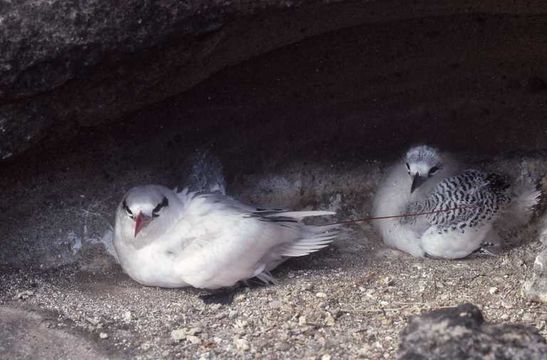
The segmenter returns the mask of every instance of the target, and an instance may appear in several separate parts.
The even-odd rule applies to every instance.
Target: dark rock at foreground
[[[67,330],[65,326],[59,326],[55,316],[48,314],[42,314],[32,311],[25,310],[10,306],[0,305],[0,352],[2,359],[65,359],[98,360],[112,358],[112,353],[109,357],[104,353],[91,341],[83,337],[81,333]]]
[[[519,325],[491,325],[486,323],[480,310],[472,304],[464,304],[457,307],[437,310],[411,319],[408,326],[403,330],[397,359],[413,360],[424,359],[512,359],[547,359],[547,343],[535,328]]]

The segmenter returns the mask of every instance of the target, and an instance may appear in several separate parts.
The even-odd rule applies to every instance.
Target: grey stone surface
[[[545,226],[547,223],[547,217],[544,217],[543,231],[540,235],[543,245],[543,249],[536,257],[534,261],[532,272],[529,279],[524,283],[523,290],[526,296],[531,300],[547,304],[547,227]]]
[[[25,310],[10,306],[0,306],[0,355],[5,359],[17,360],[22,359],[42,359],[46,360],[61,359],[111,359],[120,358],[112,351],[108,356],[96,346],[93,342],[71,330],[64,324],[56,319],[53,315],[48,316],[35,312]]]
[[[127,1],[116,3],[102,0],[81,2],[68,0],[41,1],[25,0],[3,2],[0,6],[0,112],[0,158],[4,159],[24,150],[47,135],[51,136],[57,132],[48,132],[54,124],[55,130],[65,135],[78,124],[88,124],[115,118],[189,87],[219,66],[205,66],[201,71],[190,63],[200,62],[223,41],[226,34],[219,30],[230,22],[229,17],[235,15],[241,16],[272,8],[284,8],[288,5],[283,1],[238,2],[211,0],[187,1],[172,0],[157,2]],[[181,67],[187,67],[187,73],[178,77],[179,86],[164,80],[181,71]],[[36,106],[45,109],[38,114],[35,110]]]
[[[545,359],[547,355],[547,343],[535,328],[518,325],[491,325],[486,323],[480,310],[472,304],[465,304],[457,307],[437,310],[412,318],[401,334],[401,344],[396,358],[406,360],[433,359],[496,359],[500,360],[505,359]]]

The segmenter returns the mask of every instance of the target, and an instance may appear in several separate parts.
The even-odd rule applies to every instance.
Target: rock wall
[[[129,0],[114,4],[104,0],[81,2],[66,0],[43,1],[24,0],[3,3],[0,7],[0,159],[8,159],[42,140],[53,142],[73,135],[82,127],[118,120],[125,115],[189,89],[218,70],[265,52],[318,34],[361,24],[397,24],[407,20],[475,13],[477,22],[481,23],[482,15],[510,15],[518,18],[527,17],[526,23],[538,25],[538,37],[542,30],[542,20],[547,7],[541,0],[518,4],[512,1],[415,1],[323,1],[311,0],[291,1],[269,0],[240,2],[211,0],[146,2]],[[536,69],[521,69],[528,77],[526,85],[533,93],[546,88],[540,64],[545,56],[538,47],[534,52]],[[508,29],[508,42],[518,42],[513,29]],[[511,88],[521,86],[518,79],[507,79]],[[476,43],[478,49],[484,46],[487,53],[491,43]],[[431,39],[440,39],[437,31],[426,35]],[[461,60],[449,61],[448,66],[458,67]],[[435,77],[443,75],[436,70],[429,72]]]

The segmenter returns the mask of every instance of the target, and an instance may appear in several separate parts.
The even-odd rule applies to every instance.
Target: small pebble
[[[325,322],[324,320],[325,325],[330,327],[335,325],[335,320],[333,316],[329,313],[328,312],[325,318]]]
[[[370,355],[371,351],[371,347],[367,344],[365,344],[358,352],[359,357],[364,358],[368,358]]]
[[[126,322],[130,322],[132,319],[132,315],[131,311],[125,311],[123,315],[123,318]]]
[[[221,308],[221,304],[212,304],[211,306],[210,304],[210,309],[214,311],[219,310]]]
[[[311,283],[306,283],[302,286],[302,290],[305,291],[312,291],[314,287],[315,286]]]
[[[237,349],[241,351],[246,351],[250,348],[248,343],[247,340],[240,338],[236,338],[235,340],[234,338],[234,343]]]
[[[171,338],[176,341],[180,341],[186,338],[187,332],[188,331],[184,328],[180,328],[182,329],[176,329],[171,331]]]
[[[193,344],[201,344],[202,340],[198,337],[193,335],[187,335],[186,338],[186,340]]]
[[[17,295],[13,298],[15,299],[19,299],[24,300],[28,298],[33,295],[34,295],[34,292],[31,290],[25,290],[15,294]]]

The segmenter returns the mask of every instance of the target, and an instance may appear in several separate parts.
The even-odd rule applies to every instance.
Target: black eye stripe
[[[153,213],[157,213],[164,207],[168,206],[168,199],[165,197],[164,197],[161,203],[160,203],[153,209]]]
[[[124,200],[122,204],[122,207],[128,214],[133,215],[132,211],[129,208],[125,200]]]
[[[439,166],[435,166],[431,168],[428,174],[430,176],[431,176],[436,173],[436,172],[440,170],[440,167]]]

